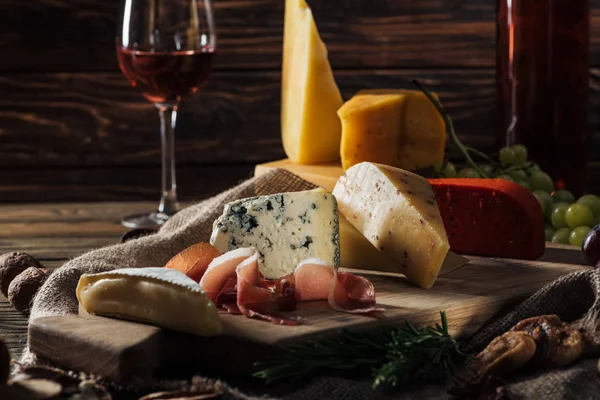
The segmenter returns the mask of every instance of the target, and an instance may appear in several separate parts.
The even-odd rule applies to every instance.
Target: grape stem
[[[464,146],[467,151],[477,155],[485,160],[491,164],[495,169],[498,165],[498,163],[486,154],[472,147],[466,146]]]
[[[449,115],[439,100],[434,97],[428,89],[415,79],[411,81],[417,88],[423,92],[426,97],[430,100],[444,121],[447,133],[450,137],[454,145],[465,158],[468,164],[480,174],[484,178],[488,178],[488,176],[482,172],[478,166],[473,160],[469,154],[468,148],[463,145],[456,134],[453,125],[453,123]],[[471,151],[491,161],[488,156],[474,149],[470,148]]]
[[[526,165],[522,166],[516,165],[512,165],[504,169],[500,170],[501,175],[502,174],[506,174],[517,170],[527,170],[526,172],[530,174],[532,173],[528,170],[533,167],[533,163],[527,163]]]

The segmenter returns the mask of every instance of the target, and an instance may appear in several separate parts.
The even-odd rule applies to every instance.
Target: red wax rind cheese
[[[452,251],[461,254],[535,260],[543,254],[545,246],[544,220],[541,207],[535,197],[525,188],[518,184],[503,179],[429,179],[437,200]]]

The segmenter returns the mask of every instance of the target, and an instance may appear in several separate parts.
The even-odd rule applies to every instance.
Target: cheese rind
[[[425,178],[400,169],[373,163],[364,162],[356,165],[347,170],[335,186],[333,193],[338,202],[340,213],[380,251],[395,261],[409,280],[422,287],[429,288],[433,285],[449,249],[448,240],[432,188]]]
[[[342,165],[345,170],[360,162],[368,161],[397,167],[408,170],[415,170],[443,163],[446,132],[443,120],[427,97],[419,91],[378,89],[361,91],[344,104],[338,111],[342,124],[341,153]]]
[[[310,9],[304,0],[286,0],[283,57],[281,102],[281,125],[283,146],[288,157],[296,163],[309,164],[339,160],[341,127],[337,112],[343,101],[329,64],[327,50],[319,35]]]
[[[293,272],[298,263],[307,258],[319,258],[337,268],[339,264],[340,253],[339,238],[339,223],[337,205],[334,195],[310,191],[301,191],[250,198],[231,202],[224,207],[224,212],[214,223],[210,243],[222,253],[241,247],[254,247],[260,252],[259,269],[264,276],[271,279],[276,279]]]
[[[204,336],[213,336],[221,334],[222,330],[220,319],[216,307],[207,297],[199,285],[180,271],[164,268],[125,268],[102,273],[81,275],[76,291],[81,309],[88,313],[143,322],[178,331]]]

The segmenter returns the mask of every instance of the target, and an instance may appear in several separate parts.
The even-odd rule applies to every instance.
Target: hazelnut
[[[37,260],[27,253],[17,252],[13,252],[0,255],[0,292],[7,298],[9,285],[15,277],[28,268],[33,267],[42,268],[43,266]]]
[[[25,313],[29,312],[33,298],[48,276],[45,272],[38,268],[34,267],[29,267],[18,275],[11,283],[8,290],[8,301],[19,311]]]
[[[0,386],[6,384],[8,380],[10,371],[10,363],[11,357],[7,346],[4,341],[0,338]]]

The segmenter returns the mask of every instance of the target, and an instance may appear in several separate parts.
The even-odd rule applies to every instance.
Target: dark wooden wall
[[[158,117],[153,106],[130,87],[118,69],[114,52],[114,36],[119,0],[5,0],[0,3],[0,175],[0,201],[47,201],[157,199],[159,183],[159,150]],[[360,88],[403,87],[409,77],[419,77],[439,93],[447,105],[464,140],[487,151],[494,144],[494,116],[495,0],[309,0],[322,37],[327,44],[338,84],[347,99]],[[279,127],[279,94],[284,0],[214,0],[218,30],[218,56],[214,73],[201,93],[183,108],[178,119],[177,150],[179,189],[185,199],[199,198],[226,187],[250,175],[255,163],[282,158]],[[600,147],[595,144],[595,136],[600,136],[600,120],[596,110],[600,102],[600,37],[600,0],[592,0],[592,104],[591,108],[592,140],[590,155],[593,162],[600,161]]]

